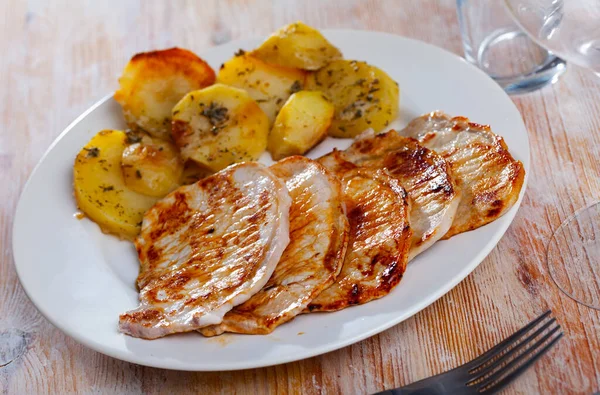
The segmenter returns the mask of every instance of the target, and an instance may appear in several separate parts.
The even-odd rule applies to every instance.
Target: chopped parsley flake
[[[100,152],[99,148],[95,147],[91,147],[89,148],[85,148],[83,149],[87,151],[86,157],[90,158],[97,157],[98,157]]]
[[[126,143],[129,144],[139,143],[142,139],[142,136],[130,130],[129,129],[126,133]]]
[[[223,123],[224,123],[229,119],[228,112],[227,108],[215,102],[211,102],[209,106],[204,108],[200,114],[207,117],[212,127],[211,130],[214,134],[218,133],[218,130],[223,127]]]
[[[293,94],[301,90],[302,88],[300,81],[296,80],[291,86],[289,91],[290,91],[291,94]]]

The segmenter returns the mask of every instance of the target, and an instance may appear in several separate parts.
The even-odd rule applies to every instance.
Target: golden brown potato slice
[[[127,137],[132,144],[125,148],[122,157],[121,166],[126,185],[132,190],[150,196],[163,197],[181,185],[180,183],[184,165],[177,149],[172,143],[147,136],[141,136],[131,133]]]
[[[341,59],[342,55],[338,48],[334,46],[317,30],[301,22],[297,22],[288,25],[278,30],[269,37],[258,48],[251,52],[251,55],[268,63],[289,67],[310,70],[317,70],[333,60]]]
[[[218,82],[243,89],[255,100],[267,115],[272,125],[278,112],[291,94],[303,89],[305,83],[306,73],[301,70],[269,64],[241,52],[222,65],[217,77]]]
[[[399,102],[399,85],[381,69],[361,61],[337,60],[315,72],[308,78],[307,89],[323,91],[335,106],[335,116],[329,130],[329,134],[335,137],[342,137],[347,138],[354,137],[366,129],[372,128],[377,132],[384,128],[397,117]]]
[[[166,140],[170,140],[171,122],[171,112],[174,105],[188,92],[206,87],[214,83],[215,79],[215,73],[207,63],[191,52],[180,48],[171,49],[142,53],[135,55],[126,66],[119,81],[121,87],[114,95],[115,100],[121,104],[125,118],[130,128],[143,130],[156,137]]]
[[[126,132],[115,130],[103,130],[94,136],[77,156],[74,165],[74,193],[79,209],[88,217],[99,225],[104,232],[111,233],[130,240],[134,239],[140,231],[143,214],[159,199],[138,193],[127,187],[121,169],[121,159],[124,151],[128,145]]]
[[[189,93],[173,108],[172,136],[176,144],[180,149],[183,160],[191,160],[212,171],[218,171],[234,163],[239,162],[256,160],[266,148],[269,130],[268,118],[255,101],[243,90],[221,84],[216,84],[207,88]]]
[[[274,160],[279,160],[287,156],[304,154],[325,138],[334,114],[334,107],[321,92],[313,91],[301,91],[292,95],[282,108],[277,116],[269,137],[268,148]]]

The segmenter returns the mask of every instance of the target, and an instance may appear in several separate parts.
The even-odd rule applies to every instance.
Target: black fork
[[[489,394],[498,392],[512,382],[549,350],[563,335],[555,318],[550,317],[551,311],[546,312],[512,335],[477,358],[461,366],[444,373],[415,382],[406,386],[381,392],[376,395],[437,394]]]

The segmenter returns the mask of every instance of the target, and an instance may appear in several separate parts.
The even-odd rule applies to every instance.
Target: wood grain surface
[[[154,0],[78,1],[4,0],[0,2],[0,340],[0,393],[19,394],[56,393],[236,393],[243,394],[266,393],[368,393],[405,384],[453,368],[475,357],[544,310],[552,308],[566,335],[559,345],[517,381],[505,393],[589,393],[600,390],[600,312],[581,306],[559,292],[550,280],[545,263],[545,246],[555,228],[576,210],[600,199],[600,80],[589,72],[572,66],[556,85],[528,95],[514,98],[530,133],[532,165],[527,192],[515,220],[497,247],[467,279],[423,312],[379,335],[343,349],[303,361],[268,368],[222,373],[189,373],[148,368],[116,360],[83,347],[57,330],[36,311],[17,281],[11,249],[11,233],[14,211],[23,185],[42,154],[69,122],[100,98],[115,89],[117,77],[130,56],[136,52],[178,45],[200,53],[212,46],[240,38],[265,35],[291,21],[302,20],[319,28],[352,28],[384,31],[415,38],[462,54],[454,0],[375,1],[324,0],[244,1],[162,1]]]

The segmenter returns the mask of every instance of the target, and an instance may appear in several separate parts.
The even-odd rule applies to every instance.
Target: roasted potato
[[[172,134],[184,160],[191,160],[212,171],[218,171],[233,163],[258,159],[259,155],[266,149],[269,129],[269,122],[267,117],[256,102],[244,90],[221,84],[216,84],[210,87],[189,93],[174,107],[173,112]]]
[[[169,49],[137,54],[127,64],[119,81],[121,87],[114,95],[115,100],[121,104],[125,119],[130,128],[143,130],[156,137],[166,140],[170,140],[171,120],[171,112],[174,105],[187,93],[213,84],[215,80],[215,73],[208,64],[191,52],[180,48]]]
[[[334,107],[322,93],[317,91],[301,91],[292,95],[284,105],[277,116],[273,127],[269,135],[268,148],[274,160],[279,160],[287,156],[304,154],[326,137],[334,115]]]
[[[335,115],[329,130],[330,136],[349,138],[354,137],[368,128],[372,128],[377,132],[383,129],[397,116],[399,103],[399,85],[381,69],[361,61],[337,60],[315,72],[308,78],[307,89],[323,91],[335,106]]]
[[[127,141],[133,143],[124,149],[122,156],[121,167],[126,185],[134,191],[150,196],[163,197],[179,186],[184,167],[177,148],[172,143],[147,136],[141,136],[137,134],[130,134]]]
[[[324,66],[331,61],[343,58],[341,52],[326,39],[322,35],[319,31],[300,22],[296,22],[288,25],[280,29],[274,33],[256,49],[251,52],[251,55],[268,63],[275,64],[280,66],[296,68],[308,70],[316,70]]]
[[[74,193],[79,209],[89,218],[98,224],[104,232],[115,234],[125,239],[133,240],[139,232],[144,213],[159,199],[138,193],[127,187],[121,169],[121,159],[124,151],[128,146],[126,132],[114,130],[103,130],[94,136],[86,146],[80,151],[75,160],[74,167]]]
[[[218,82],[243,89],[256,101],[268,117],[272,125],[278,112],[290,95],[303,89],[306,73],[301,70],[271,65],[241,52],[222,65],[217,77]]]

